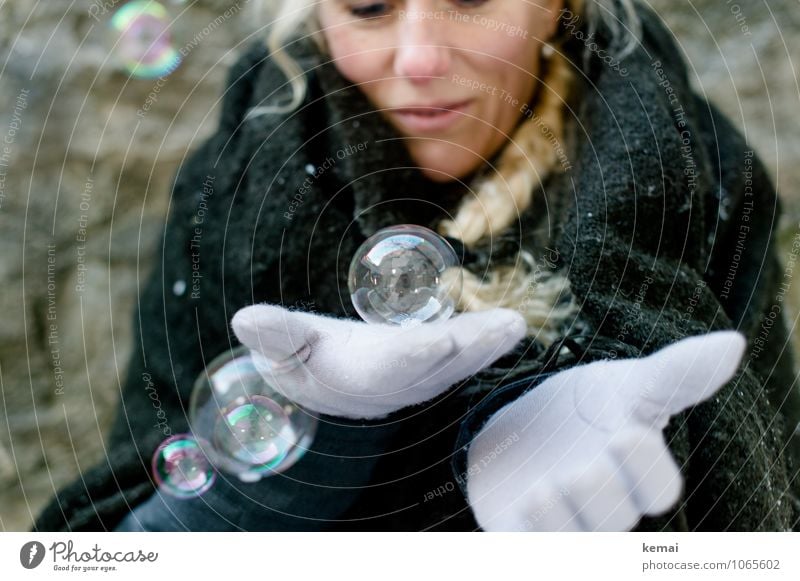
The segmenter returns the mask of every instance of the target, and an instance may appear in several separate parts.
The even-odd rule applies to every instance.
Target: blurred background
[[[139,287],[149,272],[169,203],[169,186],[179,163],[213,130],[227,70],[249,43],[265,35],[247,0],[162,0],[163,13],[152,6],[132,13],[129,0],[0,0],[0,234],[2,238],[0,314],[0,531],[26,530],[53,492],[103,457],[103,442],[122,384],[131,347],[132,315]],[[779,236],[784,260],[794,236],[800,233],[800,10],[799,0],[688,0],[648,0],[674,33],[698,88],[734,121],[767,165],[785,203]],[[151,68],[131,74],[122,30],[143,13],[153,23],[166,22],[172,34],[171,45],[155,45]],[[790,324],[795,325],[800,285],[791,288]]]

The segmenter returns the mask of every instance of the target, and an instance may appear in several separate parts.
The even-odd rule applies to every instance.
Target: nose
[[[425,83],[436,77],[441,77],[445,76],[450,67],[450,48],[444,40],[445,36],[442,32],[446,23],[432,18],[422,18],[409,14],[399,22],[399,31],[397,37],[397,44],[394,61],[394,71],[397,76],[406,77],[415,83]]]

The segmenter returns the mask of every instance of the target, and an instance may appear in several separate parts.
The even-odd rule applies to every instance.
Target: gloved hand
[[[447,320],[427,323],[411,328],[370,324],[350,319],[338,319],[317,314],[289,310],[276,305],[260,304],[240,309],[232,318],[232,327],[239,340],[253,351],[259,372],[289,399],[315,412],[351,418],[379,418],[404,407],[424,402],[444,392],[455,383],[480,371],[509,351],[525,336],[526,322],[518,311],[500,308],[485,311],[459,314]],[[299,358],[301,365],[292,365]]]
[[[709,398],[736,373],[746,345],[745,336],[733,331],[720,331],[681,340],[643,358],[599,361],[558,372],[527,393],[497,411],[476,436],[468,449],[467,490],[469,502],[479,525],[486,531],[622,531],[631,529],[643,515],[656,515],[667,511],[680,497],[684,480],[666,445],[662,431],[672,416]]]

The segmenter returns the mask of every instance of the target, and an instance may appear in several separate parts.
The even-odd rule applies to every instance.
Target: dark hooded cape
[[[482,422],[504,403],[519,396],[539,368],[558,368],[607,357],[637,357],[687,336],[719,329],[741,329],[752,347],[734,379],[711,400],[674,417],[664,433],[687,481],[682,501],[665,516],[642,518],[637,530],[786,530],[798,525],[797,481],[788,438],[800,412],[783,318],[770,315],[780,303],[783,272],[773,242],[781,205],[760,160],[715,108],[691,93],[679,50],[654,14],[642,9],[644,43],[621,61],[628,76],[618,74],[593,53],[585,64],[580,39],[566,32],[562,49],[576,64],[579,81],[568,101],[566,145],[573,168],[549,177],[534,195],[534,203],[491,249],[477,249],[479,267],[508,258],[508,248],[521,244],[538,255],[546,245],[556,250],[581,307],[580,320],[592,330],[547,351],[527,338],[491,368],[425,404],[401,410],[384,420],[359,422],[324,416],[313,448],[291,470],[249,486],[224,479],[224,486],[239,487],[242,501],[214,528],[254,530],[473,530],[477,527],[457,481],[459,454]],[[250,108],[288,100],[287,80],[261,44],[254,45],[231,70],[218,129],[177,172],[160,250],[134,316],[136,337],[120,408],[107,443],[107,457],[57,494],[35,522],[36,530],[112,530],[132,508],[154,495],[149,458],[166,435],[186,431],[188,400],[195,379],[209,360],[238,343],[229,325],[234,312],[248,304],[267,302],[320,313],[357,318],[346,287],[347,266],[358,245],[379,228],[403,222],[432,226],[453,211],[466,183],[437,184],[425,179],[410,159],[398,134],[306,39],[289,47],[307,73],[310,91],[295,113],[243,119]],[[594,39],[599,47],[617,49],[601,27]],[[151,383],[156,387],[164,421],[153,405]]]

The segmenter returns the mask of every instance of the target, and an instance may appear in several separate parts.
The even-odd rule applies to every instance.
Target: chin
[[[421,173],[428,179],[434,182],[443,183],[453,181],[459,177],[446,169],[434,168],[427,166],[420,166]]]
[[[462,178],[469,175],[479,166],[482,161],[479,157],[470,155],[465,157],[463,148],[455,147],[438,147],[433,150],[425,151],[423,156],[418,152],[413,157],[424,176],[432,181],[442,183]]]

